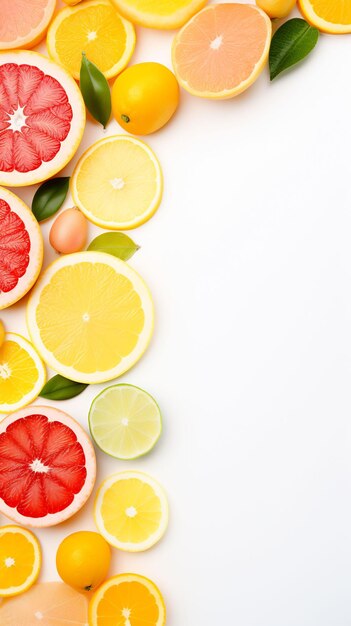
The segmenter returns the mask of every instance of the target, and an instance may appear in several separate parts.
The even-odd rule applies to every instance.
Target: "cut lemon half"
[[[143,390],[132,385],[124,384],[107,387],[93,400],[89,414],[89,425],[91,434],[98,447],[104,452],[116,458],[124,460],[133,459],[146,454],[153,448],[160,436],[162,428],[162,420],[160,410],[154,398]]]
[[[136,39],[135,32],[133,25],[118,14],[115,8],[106,0],[91,0],[75,6],[66,7],[57,14],[50,26],[47,35],[47,45],[49,54],[51,58],[62,65],[72,74],[74,78],[79,79],[82,56],[82,52],[86,53],[88,59],[94,63],[108,79],[114,77],[126,67],[134,51]]]
[[[31,294],[27,310],[27,322],[32,339],[42,357],[55,371],[69,379],[88,384],[102,382],[116,378],[134,365],[147,348],[153,331],[153,306],[150,292],[142,279],[129,265],[112,255],[100,252],[87,251],[64,256],[55,261],[42,275]]]
[[[135,228],[148,220],[156,211],[161,201],[163,185],[161,167],[154,153],[145,143],[135,138],[124,135],[116,135],[101,140],[92,145],[83,155],[78,162],[71,178],[71,190],[75,204],[79,207],[89,220],[101,227],[114,230],[125,230]]]
[[[46,371],[43,363],[33,346],[23,337],[14,333],[6,333],[5,339],[0,348],[0,413],[11,413],[25,406],[34,400],[39,394],[46,381]]]
[[[41,563],[41,551],[39,543],[37,539],[33,533],[21,527],[9,525],[0,528],[0,597],[8,597],[20,594],[28,590],[34,583],[37,579],[40,571]]]
[[[125,551],[136,552],[147,550],[159,541],[165,532],[168,522],[168,502],[164,491],[157,481],[145,473],[134,471],[127,471],[112,475],[103,482],[98,492],[95,504],[95,521],[100,532],[109,543],[115,547]]]
[[[206,4],[208,0],[118,0],[112,0],[113,3],[122,14],[133,22],[146,27],[161,29],[174,29],[178,28],[187,22],[189,18],[202,8]]]
[[[166,610],[164,601],[161,593],[157,586],[151,580],[136,574],[123,574],[111,578],[102,584],[92,597],[89,607],[89,626],[109,626],[113,624],[127,626],[164,626],[166,622]]]
[[[303,15],[313,26],[324,32],[332,34],[344,34],[351,33],[351,3],[346,0],[299,0],[298,4]]]

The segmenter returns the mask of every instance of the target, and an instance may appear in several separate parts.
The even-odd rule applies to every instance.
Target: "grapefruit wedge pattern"
[[[82,507],[90,495],[95,481],[96,465],[94,450],[90,440],[79,424],[68,415],[52,407],[36,406],[21,410],[4,419],[0,424],[0,512],[16,522],[29,526],[43,527],[55,525],[69,518]]]
[[[85,121],[85,112],[84,103],[78,87],[74,81],[66,71],[55,63],[34,52],[23,51],[0,54],[0,183],[4,185],[19,186],[37,183],[54,175],[67,164],[77,149],[83,133]]]

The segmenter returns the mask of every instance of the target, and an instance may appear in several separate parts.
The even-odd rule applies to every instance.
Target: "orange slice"
[[[299,7],[304,17],[314,26],[324,32],[332,34],[342,34],[351,33],[351,3],[347,0],[299,0]]]
[[[109,579],[96,591],[89,606],[89,626],[110,626],[114,625],[135,626],[164,626],[166,619],[166,610],[162,596],[156,585],[150,580],[142,576],[134,574],[124,574]]]
[[[206,8],[192,18],[174,38],[172,53],[174,70],[181,85],[192,94],[200,97],[214,99],[224,99],[233,97],[244,91],[257,79],[268,59],[271,36],[271,22],[267,15],[255,5],[233,3],[231,4],[216,4]]]
[[[55,9],[56,0],[36,0],[31,2],[20,0],[1,0],[0,42],[0,50],[5,50],[17,48],[30,48],[36,45],[44,36]]]
[[[88,601],[85,595],[71,588],[63,583],[42,583],[34,586],[27,592],[24,595],[6,600],[0,607],[0,626],[87,626],[88,622]]]
[[[27,530],[18,526],[9,526],[0,527],[0,597],[6,597],[18,595],[28,590],[34,583],[38,577],[41,565],[41,552],[39,543],[34,534]],[[4,624],[2,619],[0,614],[0,623]]]

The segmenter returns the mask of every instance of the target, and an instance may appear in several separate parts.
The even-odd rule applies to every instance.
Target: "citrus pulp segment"
[[[94,593],[89,605],[89,626],[110,626],[115,623],[125,626],[164,626],[166,622],[166,613],[165,604],[161,593],[157,586],[151,580],[136,574],[122,574],[109,579]]]
[[[92,222],[104,228],[115,230],[125,230],[135,228],[150,219],[157,209],[161,201],[163,184],[162,174],[160,165],[154,153],[145,143],[133,137],[125,135],[117,135],[102,139],[91,146],[82,156],[76,166],[70,181],[72,195],[75,203]]]
[[[28,590],[34,583],[37,579],[40,571],[41,563],[41,551],[39,543],[36,537],[29,531],[18,526],[11,526],[9,525],[0,527],[0,597],[8,597],[20,594]]]
[[[11,186],[22,186],[40,182],[54,175],[69,162],[79,145],[85,126],[85,106],[78,86],[64,68],[36,52],[19,50],[0,53],[0,184]]]
[[[145,391],[137,387],[126,384],[112,385],[105,389],[93,400],[89,414],[89,425],[91,434],[96,443],[102,451],[116,458],[124,460],[133,459],[145,454],[153,448],[160,436],[162,428],[162,420],[160,410],[155,400]]]
[[[8,413],[13,412],[25,406],[34,400],[39,394],[45,383],[46,377],[45,367],[35,349],[26,339],[19,335],[14,333],[6,333],[4,341],[0,348],[0,413]]]
[[[23,2],[23,0],[1,0],[1,7],[0,36],[0,50],[29,48],[35,46],[44,36],[49,23],[53,15],[56,4],[56,0],[35,0],[35,2]]]
[[[46,527],[55,525],[64,521],[73,515],[83,506],[90,495],[94,485],[96,473],[96,463],[94,450],[90,440],[80,425],[69,415],[52,407],[36,406],[23,409],[5,418],[0,424],[0,512],[16,522],[24,525],[36,527]]]
[[[86,595],[74,590],[63,583],[57,582],[49,582],[36,584],[24,594],[4,601],[0,608],[0,626],[87,626],[88,622],[88,600]]]
[[[129,265],[112,255],[100,252],[87,251],[64,256],[53,263],[42,275],[31,295],[27,309],[27,320],[31,337],[43,359],[57,372],[69,379],[88,384],[102,382],[116,378],[134,365],[147,348],[153,331],[153,306],[150,293],[143,280]]]
[[[40,228],[30,209],[17,196],[6,189],[0,187],[0,310],[13,304],[23,297],[31,288],[36,280],[42,267],[43,255],[43,241]]]
[[[95,520],[99,531],[110,544],[119,549],[130,552],[140,552],[148,549],[160,540],[165,533],[168,523],[168,505],[167,498],[163,489],[157,481],[147,474],[136,471],[128,471],[115,474],[106,479],[99,488],[95,503]]]
[[[178,28],[184,24],[188,19],[202,8],[206,4],[208,0],[153,0],[151,3],[150,0],[112,0],[113,3],[122,14],[133,22],[146,27],[161,29],[173,29]]]
[[[172,48],[172,57],[175,73],[182,87],[195,96],[213,99],[224,99],[233,97],[243,92],[256,80],[267,62],[271,38],[271,22],[268,16],[257,6],[250,4],[228,3],[230,4],[214,4],[204,9],[192,18],[175,37]]]
[[[95,64],[108,79],[114,77],[126,67],[134,51],[136,39],[134,28],[132,24],[120,16],[110,2],[106,0],[91,0],[72,7],[66,7],[57,14],[49,28],[47,36],[47,45],[49,54],[53,60],[63,65],[75,78],[79,80],[82,56],[82,52],[86,53],[88,59]]]
[[[344,0],[298,0],[299,7],[304,17],[315,27],[324,32],[332,34],[344,34],[351,33],[351,3]]]

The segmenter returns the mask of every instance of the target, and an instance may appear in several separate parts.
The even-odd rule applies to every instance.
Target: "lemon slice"
[[[39,394],[45,383],[46,377],[46,373],[45,368],[39,356],[33,347],[26,339],[19,335],[14,333],[6,333],[4,341],[0,348],[0,413],[11,413],[25,406],[34,400]]]
[[[121,384],[107,387],[93,400],[89,414],[89,425],[91,434],[98,447],[104,452],[116,458],[124,460],[133,459],[146,454],[154,447],[160,436],[162,428],[162,420],[160,410],[156,402],[151,395],[139,388],[128,384]]]
[[[164,626],[166,622],[166,612],[164,600],[159,589],[151,580],[136,574],[123,574],[111,578],[102,584],[93,596],[89,606],[89,625],[94,626],[111,626],[111,624],[122,624],[126,626],[146,624],[150,626]]]
[[[17,595],[26,591],[32,586],[38,577],[41,565],[41,551],[39,543],[37,539],[33,533],[21,527],[9,525],[0,528],[0,597],[8,597]]]
[[[134,51],[136,39],[135,32],[133,25],[118,14],[115,8],[107,0],[91,0],[74,7],[70,6],[63,9],[56,15],[49,28],[47,36],[47,46],[50,57],[63,66],[78,80],[80,76],[80,70],[83,50],[89,59],[95,64],[108,79],[114,77],[126,67]]]
[[[123,230],[135,228],[149,219],[156,211],[161,201],[163,183],[160,165],[155,155],[147,145],[136,138],[124,135],[117,135],[102,139],[91,146],[82,156],[78,162],[71,178],[71,190],[75,204],[81,209],[88,219],[99,226],[110,229]]]
[[[129,19],[135,23],[147,27],[161,29],[174,29],[178,28],[188,21],[192,15],[196,14],[209,0],[115,0],[111,0],[118,10]]]
[[[95,518],[97,526],[100,532],[109,543],[119,549],[131,552],[137,552],[147,550],[161,539],[167,527],[168,521],[168,505],[166,496],[162,487],[150,476],[141,472],[133,471],[127,471],[112,475],[103,482],[99,490],[95,504]]]
[[[123,261],[109,254],[92,251],[88,251],[64,256],[55,261],[42,275],[31,294],[27,310],[27,322],[32,339],[42,357],[55,371],[69,379],[88,384],[102,382],[115,378],[133,366],[147,348],[153,331],[153,306],[150,293],[141,277]]]

